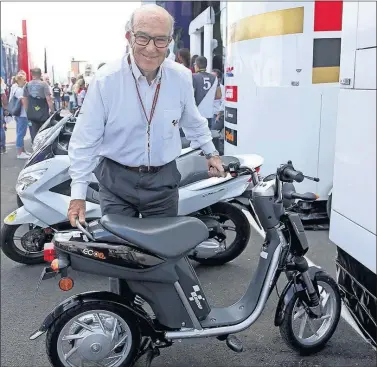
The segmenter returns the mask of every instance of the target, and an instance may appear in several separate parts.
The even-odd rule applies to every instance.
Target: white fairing
[[[330,83],[312,84],[313,64],[313,43],[315,38],[342,38],[342,31],[314,32],[314,2],[237,2],[228,4],[226,8],[228,36],[225,69],[233,68],[232,75],[225,75],[225,88],[233,98],[226,98],[225,107],[237,109],[236,123],[225,120],[225,127],[237,131],[237,141],[225,138],[224,155],[256,153],[266,158],[260,174],[265,176],[274,172],[279,164],[292,160],[295,167],[306,174],[321,178],[319,183],[307,180],[296,187],[301,192],[316,192],[322,199],[326,199],[332,186],[335,138],[339,83]],[[257,36],[234,42],[229,40],[232,27],[236,24],[240,25],[247,17],[270,14],[282,10],[298,9],[303,7],[303,31],[298,33],[268,36]],[[279,23],[280,16],[277,12],[275,18],[268,18],[268,22],[274,22],[274,26],[264,22],[256,32],[270,28],[279,29],[284,33],[283,28],[289,26],[290,21]],[[237,87],[237,98],[229,89]],[[291,23],[297,21],[297,16],[293,15]],[[247,24],[252,28],[252,19]]]
[[[4,222],[10,224],[34,223],[39,226],[44,227],[67,221],[67,213],[70,200],[70,196],[51,191],[51,189],[69,180],[68,168],[70,163],[68,155],[57,155],[55,157],[30,166],[21,171],[16,188],[18,194],[22,200],[24,206],[7,216]],[[225,178],[210,178],[178,189],[180,197],[178,215],[189,215],[198,210],[202,209],[219,201],[231,199],[240,195],[248,188],[250,175],[234,178],[229,175]],[[259,167],[263,162],[263,158],[256,155],[240,157],[241,165],[249,167]],[[86,201],[86,218],[97,218],[101,217],[100,205]],[[36,181],[22,190],[20,182],[33,176],[39,176]],[[92,182],[97,182],[96,175],[92,174]],[[199,151],[191,151],[192,154],[197,155]]]
[[[360,2],[356,3],[344,3],[343,29],[345,34],[342,45],[341,72],[341,78],[351,78],[351,86],[342,86],[339,97],[339,107],[336,140],[333,196],[330,229],[330,239],[336,244],[376,274],[376,45],[376,2]],[[352,53],[357,56],[350,57]]]

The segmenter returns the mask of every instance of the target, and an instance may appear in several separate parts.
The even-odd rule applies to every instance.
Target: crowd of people
[[[28,130],[29,130],[32,143],[35,137],[43,123],[56,111],[62,109],[67,109],[71,112],[74,112],[75,108],[81,106],[85,97],[88,86],[85,82],[83,75],[77,77],[72,77],[69,84],[62,84],[56,83],[52,87],[48,74],[42,74],[41,68],[35,68],[31,70],[32,78],[28,83],[26,73],[21,69],[11,80],[11,85],[7,85],[1,77],[1,108],[0,112],[1,124],[0,154],[6,153],[6,141],[7,121],[15,121],[16,125],[16,144],[17,158],[22,159],[28,159],[31,153],[26,151],[24,145],[24,140]],[[36,116],[36,110],[40,111]],[[103,66],[102,62],[99,67]]]

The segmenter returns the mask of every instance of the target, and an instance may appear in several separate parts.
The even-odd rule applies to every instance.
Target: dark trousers
[[[30,132],[32,144],[34,141],[34,139],[37,134],[39,130],[42,125],[42,123],[38,122],[30,121],[31,123],[31,127]]]
[[[179,196],[178,188],[181,177],[175,161],[170,162],[164,166],[157,172],[153,173],[147,172],[148,173],[137,172],[130,170],[119,164],[105,157],[97,167],[94,172],[99,182],[99,192],[102,215],[111,214],[123,214],[126,216],[139,216],[140,213],[144,217],[172,217],[177,216]]]

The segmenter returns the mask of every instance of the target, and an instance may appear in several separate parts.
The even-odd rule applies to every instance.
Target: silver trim
[[[194,312],[182,288],[179,283],[180,282],[175,282],[174,285],[177,292],[189,316],[196,331],[197,330],[203,330],[201,325]],[[189,329],[189,331],[193,330],[194,329]]]
[[[29,338],[29,340],[33,340],[37,339],[37,338],[45,333],[45,331],[36,331],[36,332],[32,334]]]
[[[202,329],[192,329],[183,331],[183,330],[164,333],[167,339],[176,339],[199,338],[218,336],[224,334],[232,334],[240,332],[251,326],[258,318],[262,312],[265,304],[268,298],[270,285],[276,272],[279,262],[282,245],[280,243],[273,256],[261,294],[260,298],[254,311],[247,319],[240,323],[235,325]]]

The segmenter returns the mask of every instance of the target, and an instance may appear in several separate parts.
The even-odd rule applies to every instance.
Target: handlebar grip
[[[284,169],[284,176],[297,182],[301,182],[304,180],[304,176],[302,172],[298,171],[295,170],[287,167],[287,168]]]

